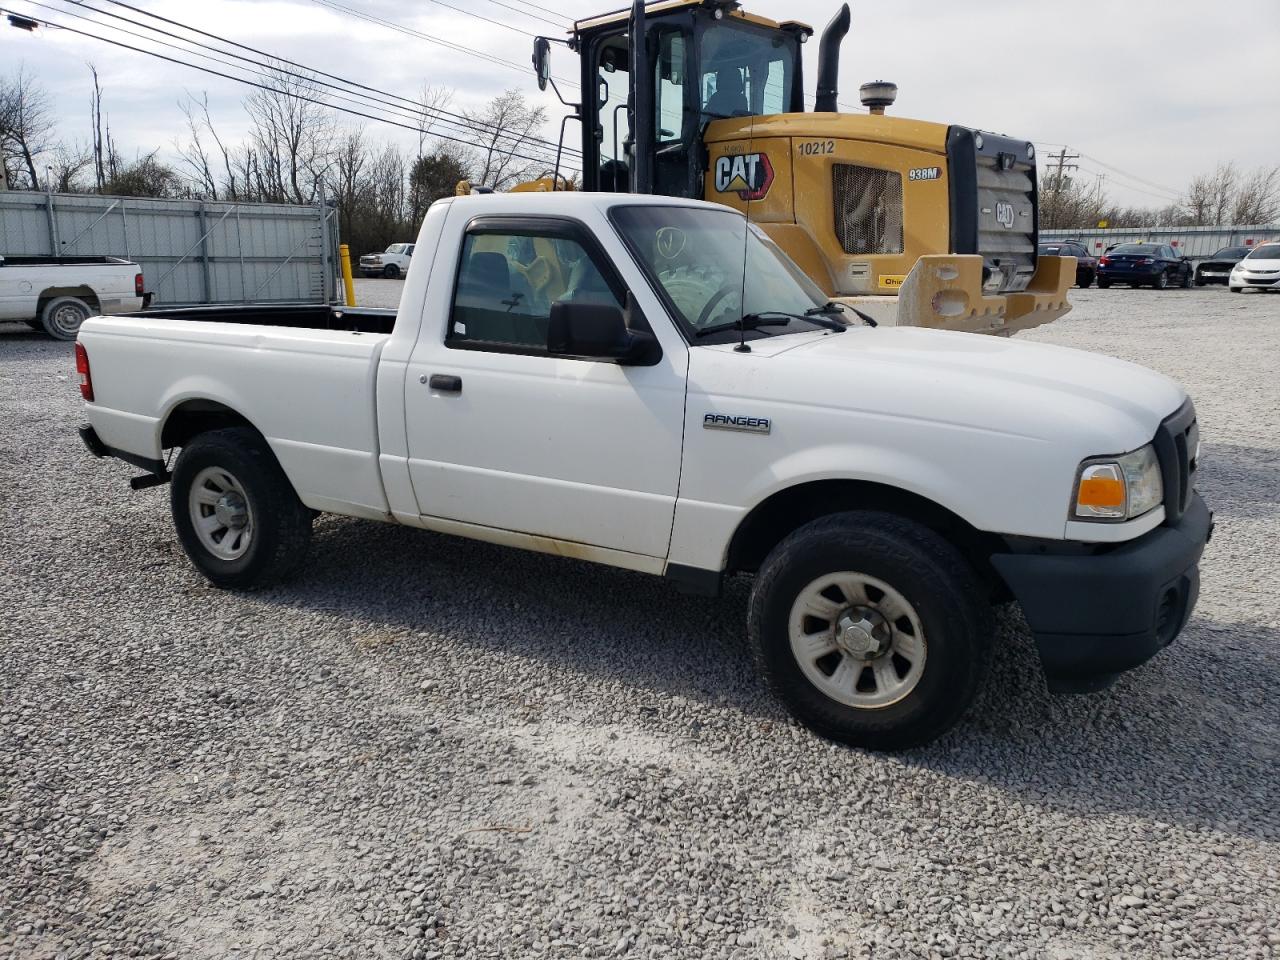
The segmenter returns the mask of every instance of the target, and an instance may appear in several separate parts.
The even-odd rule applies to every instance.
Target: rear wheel
[[[1112,282],[1111,280],[1100,277],[1097,280],[1097,284],[1100,289],[1106,289],[1110,287]]]
[[[56,339],[66,341],[74,340],[81,325],[94,311],[86,302],[76,297],[65,296],[52,299],[45,306],[41,315],[41,325],[47,334]]]
[[[389,279],[394,279],[400,277],[400,271],[399,267],[393,264],[387,264],[382,271],[382,277]]]
[[[299,568],[305,559],[311,532],[312,512],[302,504],[265,441],[252,429],[240,427],[212,431],[198,436],[182,449],[172,476],[171,509],[178,536],[190,560],[210,582],[219,587],[246,589],[284,579]]]
[[[971,703],[985,674],[990,637],[989,606],[972,570],[955,548],[929,529],[898,516],[860,510],[822,518],[799,529],[777,546],[763,563],[753,588],[748,620],[753,657],[771,689],[795,717],[823,737],[881,751],[903,749],[932,741],[952,726]]]
[[[1091,271],[1083,271],[1077,274],[1077,286],[1084,288],[1088,288],[1092,286],[1096,275]]]

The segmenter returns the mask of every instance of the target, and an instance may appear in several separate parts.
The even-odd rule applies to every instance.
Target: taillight
[[[94,402],[94,396],[88,355],[82,344],[78,340],[74,346],[76,370],[79,375],[79,383],[82,396],[88,402]]]
[[[1109,257],[1104,256],[1099,259],[1099,265],[1110,265],[1111,261]]]
[[[144,296],[144,281],[142,273],[136,273],[134,280],[135,296],[140,297]]]
[[[1153,258],[1145,258],[1140,261],[1140,264],[1145,265],[1150,265],[1156,262]]]

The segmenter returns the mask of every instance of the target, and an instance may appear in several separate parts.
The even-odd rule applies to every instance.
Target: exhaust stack
[[[824,30],[820,41],[816,97],[814,112],[837,112],[839,52],[840,45],[850,26],[851,16],[848,4],[844,3]]]

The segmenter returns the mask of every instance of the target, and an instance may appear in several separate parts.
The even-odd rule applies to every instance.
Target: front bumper
[[[1130,270],[1111,268],[1101,268],[1097,274],[1098,279],[1127,284],[1145,284],[1154,282],[1161,271],[1157,269]]]
[[[1197,600],[1199,588],[1198,562],[1213,529],[1212,513],[1196,493],[1177,525],[1160,527],[1135,540],[1100,553],[1067,555],[1042,552],[996,554],[990,559],[1021,606],[1034,635],[1048,684],[1053,692],[1087,692],[1108,686],[1120,672],[1138,666],[1170,644],[1183,629]]]

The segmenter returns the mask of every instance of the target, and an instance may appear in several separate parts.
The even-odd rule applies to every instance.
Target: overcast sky
[[[1107,194],[1122,204],[1161,206],[1173,199],[1193,176],[1229,159],[1248,167],[1280,164],[1280,2],[1263,0],[1241,8],[1195,0],[1073,0],[1069,2],[957,0],[853,3],[853,25],[842,49],[840,101],[856,105],[858,84],[876,78],[898,83],[897,115],[970,125],[1031,139],[1040,146],[1041,163],[1064,143],[1078,154],[1085,175],[1105,174]],[[558,33],[553,24],[621,5],[621,1],[559,0],[447,0],[448,4],[497,21],[493,24],[451,10],[435,0],[340,0],[348,6],[518,65],[504,66],[333,11],[314,0],[130,0],[136,6],[369,86],[409,95],[425,83],[453,88],[453,109],[480,104],[505,88],[517,88],[543,103],[556,121],[545,133],[553,140],[563,109],[550,93],[539,95],[529,69],[530,33]],[[88,140],[89,60],[99,68],[112,134],[125,153],[171,148],[184,123],[176,102],[184,91],[208,93],[219,131],[234,140],[246,126],[240,102],[247,87],[64,31],[42,29],[34,34],[0,29],[0,71],[10,73],[22,62],[53,97],[64,138]],[[69,0],[0,0],[0,6],[143,46],[153,45],[76,19],[68,11],[137,31],[137,27],[93,13]],[[820,30],[838,7],[830,0],[755,0],[744,7],[767,17],[804,20]],[[577,76],[572,53],[556,46],[553,72],[564,77]],[[367,123],[369,133],[408,144],[413,138],[381,123]],[[817,46],[806,47],[807,89],[813,92]],[[86,0],[91,6],[146,20],[104,0]]]

